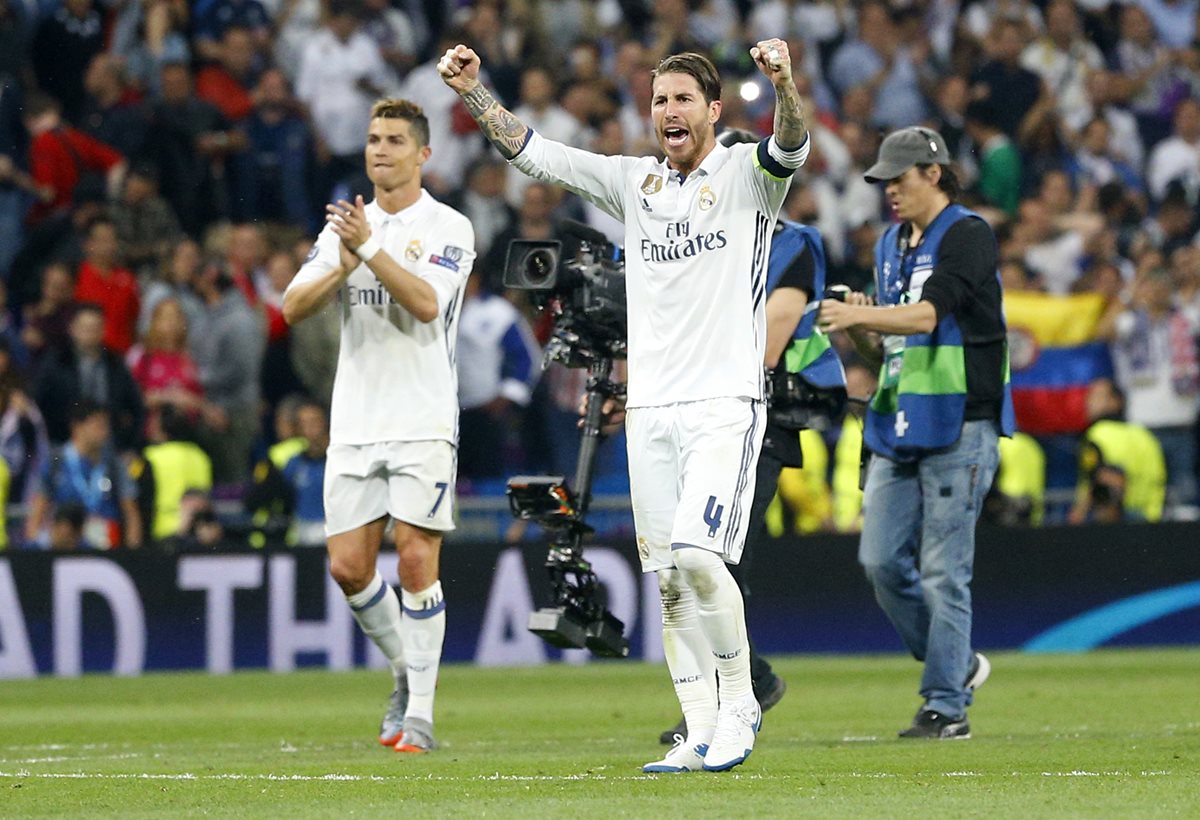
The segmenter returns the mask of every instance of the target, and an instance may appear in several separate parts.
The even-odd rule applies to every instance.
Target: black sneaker
[[[970,739],[970,728],[965,713],[962,718],[952,719],[936,711],[922,708],[916,715],[911,726],[907,729],[899,732],[899,737],[903,738],[932,739]]]
[[[675,737],[678,735],[686,738],[687,734],[687,729],[686,718],[681,718],[679,722],[672,728],[665,731],[660,735],[660,743],[664,745],[670,745],[675,743]]]

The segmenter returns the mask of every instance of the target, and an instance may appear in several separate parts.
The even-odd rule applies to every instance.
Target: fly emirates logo
[[[350,307],[376,307],[397,304],[381,283],[371,288],[357,287],[353,285],[347,285],[346,297]]]
[[[666,225],[666,243],[658,243],[644,238],[641,242],[641,255],[644,262],[664,262],[675,261],[694,257],[704,252],[718,250],[728,245],[725,230],[703,233],[692,236],[690,222],[673,222]]]

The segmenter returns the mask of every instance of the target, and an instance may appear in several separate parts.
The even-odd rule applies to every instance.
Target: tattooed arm
[[[529,139],[529,128],[498,102],[479,79],[480,59],[474,51],[461,44],[447,51],[438,63],[438,70],[445,83],[460,95],[468,111],[475,120],[485,136],[507,160],[511,160],[519,153]]]
[[[784,40],[772,39],[759,42],[750,52],[761,72],[772,82],[776,95],[776,103],[774,123],[774,133],[777,144],[787,151],[801,146],[807,135],[807,126],[802,102],[793,78],[788,47]]]

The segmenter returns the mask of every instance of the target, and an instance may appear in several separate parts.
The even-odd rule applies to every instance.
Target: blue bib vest
[[[773,236],[768,266],[766,290],[768,294],[774,291],[783,274],[802,250],[807,247],[812,256],[814,264],[813,293],[809,294],[809,303],[779,363],[788,371],[799,374],[807,383],[816,388],[830,390],[845,387],[845,375],[840,359],[830,345],[828,337],[815,326],[818,305],[825,293],[826,258],[820,234],[815,228],[781,219]]]
[[[869,405],[864,434],[867,447],[873,452],[896,461],[912,461],[929,451],[947,448],[961,436],[967,397],[966,367],[962,335],[955,316],[947,314],[937,324],[932,332],[892,338],[903,346],[885,344],[885,359],[880,375],[880,386]],[[877,300],[880,305],[899,305],[919,301],[924,284],[938,262],[941,242],[950,227],[962,219],[981,218],[961,205],[950,204],[928,226],[918,247],[903,254],[899,245],[901,224],[890,226],[875,246]],[[1016,426],[1010,389],[1006,343],[1004,361],[1003,398],[999,424],[1004,435],[1011,435]]]

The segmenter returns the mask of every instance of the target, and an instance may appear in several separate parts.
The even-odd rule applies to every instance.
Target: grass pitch
[[[450,666],[442,671],[438,700],[439,752],[423,756],[399,755],[374,743],[374,733],[390,687],[386,672],[243,674],[220,678],[189,674],[0,682],[0,817],[68,815],[367,816],[417,811],[422,816],[612,817],[872,816],[1123,817],[1200,816],[1200,650],[1172,651],[1109,651],[1077,656],[993,655],[994,672],[970,713],[975,738],[967,741],[899,741],[894,737],[917,709],[918,664],[901,657],[799,657],[776,661],[790,688],[782,703],[768,714],[755,753],[744,766],[725,774],[641,775],[640,765],[661,755],[656,735],[677,718],[665,668],[625,662],[503,670]]]

